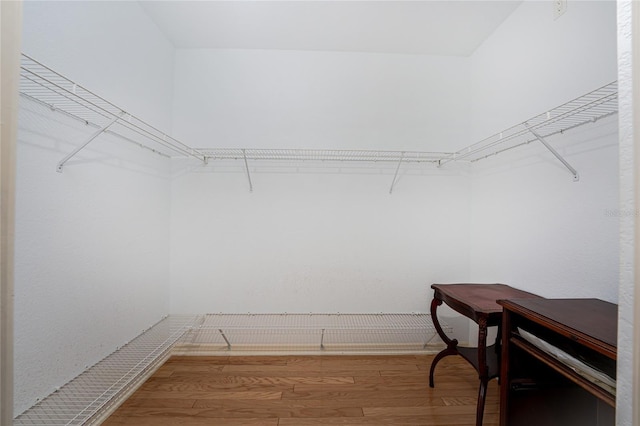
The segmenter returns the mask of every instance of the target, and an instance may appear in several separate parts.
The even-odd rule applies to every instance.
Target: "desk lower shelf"
[[[489,380],[499,376],[500,370],[500,360],[496,344],[486,347],[486,356],[487,376]],[[462,347],[458,346],[457,348],[458,354],[470,363],[474,367],[476,371],[480,371],[478,351],[478,348],[474,347]]]
[[[614,408],[616,399],[615,395],[590,381],[576,374],[575,370],[558,360],[550,356],[541,350],[530,344],[518,336],[513,336],[510,340],[511,343],[536,359],[544,363],[555,371],[593,395],[602,400]]]

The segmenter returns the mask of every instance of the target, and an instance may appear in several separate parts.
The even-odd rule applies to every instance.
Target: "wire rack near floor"
[[[210,314],[197,316],[169,316],[71,381],[13,420],[15,425],[86,425],[97,424],[148,376],[172,354],[200,355],[207,354],[229,355],[256,352],[265,354],[270,353],[299,351],[327,353],[432,351],[439,346],[430,316],[425,314]],[[446,332],[450,327],[443,326]]]
[[[200,324],[190,332],[174,349],[174,353],[201,355],[215,353],[222,351],[266,351],[278,353],[295,351],[318,352],[352,352],[417,351],[427,350],[440,343],[429,315],[425,314],[386,314],[209,314],[202,318]]]
[[[198,316],[172,316],[164,319],[75,378],[16,418],[13,425],[80,425],[97,423],[100,413],[107,409],[133,388],[150,372],[154,371],[169,355],[173,346],[195,324]]]

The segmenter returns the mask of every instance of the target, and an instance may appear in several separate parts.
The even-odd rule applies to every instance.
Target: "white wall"
[[[284,167],[255,162],[250,165],[255,191],[250,194],[243,165],[212,164],[191,169],[176,161],[172,189],[172,225],[171,312],[395,312],[428,311],[432,281],[467,279],[468,251],[468,178],[462,170],[438,170],[432,165],[405,167],[392,195],[388,194],[396,165],[295,165]],[[461,58],[316,52],[181,50],[176,53],[176,80],[174,102],[174,133],[199,146],[438,150],[464,139],[468,87],[467,62]]]
[[[612,118],[548,139],[580,173],[580,182],[573,182],[571,174],[539,143],[475,163],[472,181],[471,240],[471,280],[502,282],[549,297],[595,297],[617,302],[618,262],[618,168],[617,121]],[[472,133],[478,138],[485,137],[584,94],[616,79],[616,2],[570,2],[565,15],[553,21],[551,2],[524,2],[510,17],[471,57],[472,94]]]
[[[23,52],[113,103],[163,131],[171,131],[171,111],[174,49],[137,2],[89,1],[28,1],[24,1]]]
[[[15,415],[21,412],[114,350],[168,313],[170,161],[109,135],[102,135],[67,164],[63,174],[56,173],[56,163],[95,130],[22,98],[21,102],[17,166],[15,308]],[[170,113],[173,49],[135,2],[24,2],[23,51],[117,104],[161,127],[170,125]]]
[[[394,171],[373,169],[353,173],[335,168],[313,173],[305,172],[305,166],[280,173],[265,171],[258,166],[252,169],[255,192],[249,193],[245,172],[223,173],[214,165],[195,172],[180,174],[172,180],[172,276],[171,309],[173,313],[202,312],[426,312],[432,294],[428,284],[444,280],[465,280],[467,275],[468,213],[468,177],[461,173],[442,172],[431,166],[415,170],[400,179],[392,196],[388,192]]]
[[[553,1],[523,1],[509,17],[471,56],[470,72],[472,89],[471,104],[471,137],[478,140],[526,120],[549,109],[560,105],[617,79],[616,40],[616,5],[614,1],[583,1],[569,0],[566,13],[553,20]]]
[[[182,49],[176,52],[174,107],[174,135],[198,147],[367,149],[389,149],[430,151],[448,148],[465,137],[468,112],[468,61],[464,58],[405,55],[286,51]]]

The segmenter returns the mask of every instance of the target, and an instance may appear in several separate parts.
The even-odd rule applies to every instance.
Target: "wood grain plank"
[[[210,370],[190,371],[177,369],[169,376],[177,380],[193,378],[200,378],[232,376],[265,377],[279,376],[280,377],[332,377],[350,376],[348,377],[361,376],[380,375],[380,370],[362,370],[340,369],[323,369],[319,367],[313,370],[293,367],[289,369],[281,369],[276,372],[272,371],[251,370],[245,371],[234,370],[234,371],[225,370],[221,368],[217,370]],[[428,380],[428,375],[416,371]],[[406,373],[406,370],[395,371],[399,374],[403,372]]]
[[[212,418],[257,418],[322,417],[363,417],[363,410],[359,407],[343,407],[337,408],[315,407],[293,407],[262,406],[230,407],[226,406],[211,409],[207,408],[157,408],[135,407],[122,407],[118,410],[120,416],[136,417],[136,416],[165,418],[169,417]]]
[[[258,371],[273,372],[286,371],[291,369],[291,366],[285,365],[269,365],[265,366],[259,365],[228,365],[222,370],[230,372],[241,371]],[[373,365],[366,363],[359,364],[357,363],[341,363],[336,361],[329,363],[320,365],[321,368],[326,369],[353,370],[351,371],[366,370],[372,370]],[[418,365],[414,363],[411,364],[386,365],[384,369],[391,370],[418,370]],[[296,368],[300,368],[300,364],[296,364]],[[314,367],[318,367],[317,365],[313,365]]]
[[[351,384],[329,385],[324,385],[318,386],[314,385],[298,384],[294,385],[294,392],[304,392],[317,390],[332,391],[369,391],[382,392],[405,391],[427,391],[430,389],[428,383],[384,383],[380,384],[376,383],[368,384]]]
[[[218,391],[226,389],[236,391],[248,391],[262,389],[266,389],[278,391],[292,390],[295,385],[287,384],[259,383],[249,385],[240,383],[209,383],[171,382],[167,383],[147,382],[140,387],[142,391],[187,392]]]
[[[170,398],[140,398],[132,396],[121,405],[121,407],[132,408],[193,408],[198,399]]]
[[[194,426],[212,426],[212,420],[208,418],[193,418],[187,417],[179,418],[175,417],[169,418],[159,418],[155,416],[146,417],[144,416],[128,417],[116,416],[112,416],[101,424],[104,426]],[[247,418],[235,418],[231,419],[223,418],[215,418],[215,426],[278,426],[279,418],[261,418],[257,419]]]
[[[400,390],[396,389],[380,388],[368,390],[350,390],[346,389],[340,390],[328,390],[312,389],[304,391],[283,391],[282,396],[283,399],[319,399],[342,398],[353,398],[360,399],[373,398],[377,395],[384,394],[388,399],[417,397],[430,398],[455,397],[477,397],[478,393],[478,388],[455,388],[453,389],[429,388],[428,385],[426,389],[410,390]]]
[[[150,385],[183,384],[187,383],[194,384],[207,384],[214,385],[218,384],[231,385],[249,385],[253,386],[268,385],[284,385],[307,384],[311,385],[328,384],[338,385],[343,384],[355,384],[354,378],[346,376],[341,377],[325,376],[299,377],[291,376],[282,377],[276,376],[254,376],[216,375],[202,375],[198,377],[173,376],[168,378],[160,378],[152,377],[146,382]]]
[[[294,399],[266,400],[262,401],[258,400],[216,399],[203,399],[197,400],[192,408],[243,407],[249,407],[268,406],[279,407],[302,408],[307,407],[314,408],[325,407],[329,408],[360,407],[403,407],[407,408],[423,406],[444,406],[445,404],[441,398],[429,399],[431,398],[369,398],[367,399]]]
[[[451,417],[444,415],[410,416],[387,416],[373,417],[351,418],[347,419],[343,418],[317,418],[295,419],[280,419],[278,426],[335,426],[339,425],[360,426],[443,426],[476,426],[475,414],[473,415]],[[499,420],[488,418],[483,422],[483,426],[497,426]]]
[[[202,399],[223,399],[270,400],[281,399],[283,392],[270,390],[247,390],[235,391],[222,390],[218,391],[192,391],[186,392],[164,391],[137,391],[132,397],[139,399],[154,399],[158,398],[163,399],[175,397],[176,398],[193,399],[197,400]]]
[[[476,404],[470,405],[442,406],[431,406],[413,407],[410,411],[403,407],[365,407],[363,410],[365,416],[390,416],[397,417],[411,415],[423,416],[444,415],[451,415],[455,416],[468,415],[475,415],[476,411]],[[485,415],[494,414],[498,414],[499,409],[493,405],[491,405],[485,408]]]

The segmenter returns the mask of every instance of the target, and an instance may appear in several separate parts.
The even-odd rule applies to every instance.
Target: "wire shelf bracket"
[[[248,180],[249,186],[249,191],[252,192],[253,192],[253,187],[247,158],[246,151],[244,148],[242,151],[245,167],[246,172]]]
[[[535,131],[529,127],[529,131],[535,136],[535,138],[539,141],[561,162],[562,162],[565,167],[572,173],[574,181],[579,181],[579,175],[576,169],[569,164],[546,140]]]
[[[404,151],[401,155],[397,165],[392,183],[390,187],[389,194],[392,194],[393,192],[394,187],[396,183],[398,174],[404,158]]]
[[[121,113],[113,118],[109,123],[104,126],[100,128],[93,134],[83,143],[62,159],[57,165],[56,169],[60,174],[63,170],[64,164],[79,152],[83,149],[96,138],[104,132],[110,127],[118,121],[125,113]]]

